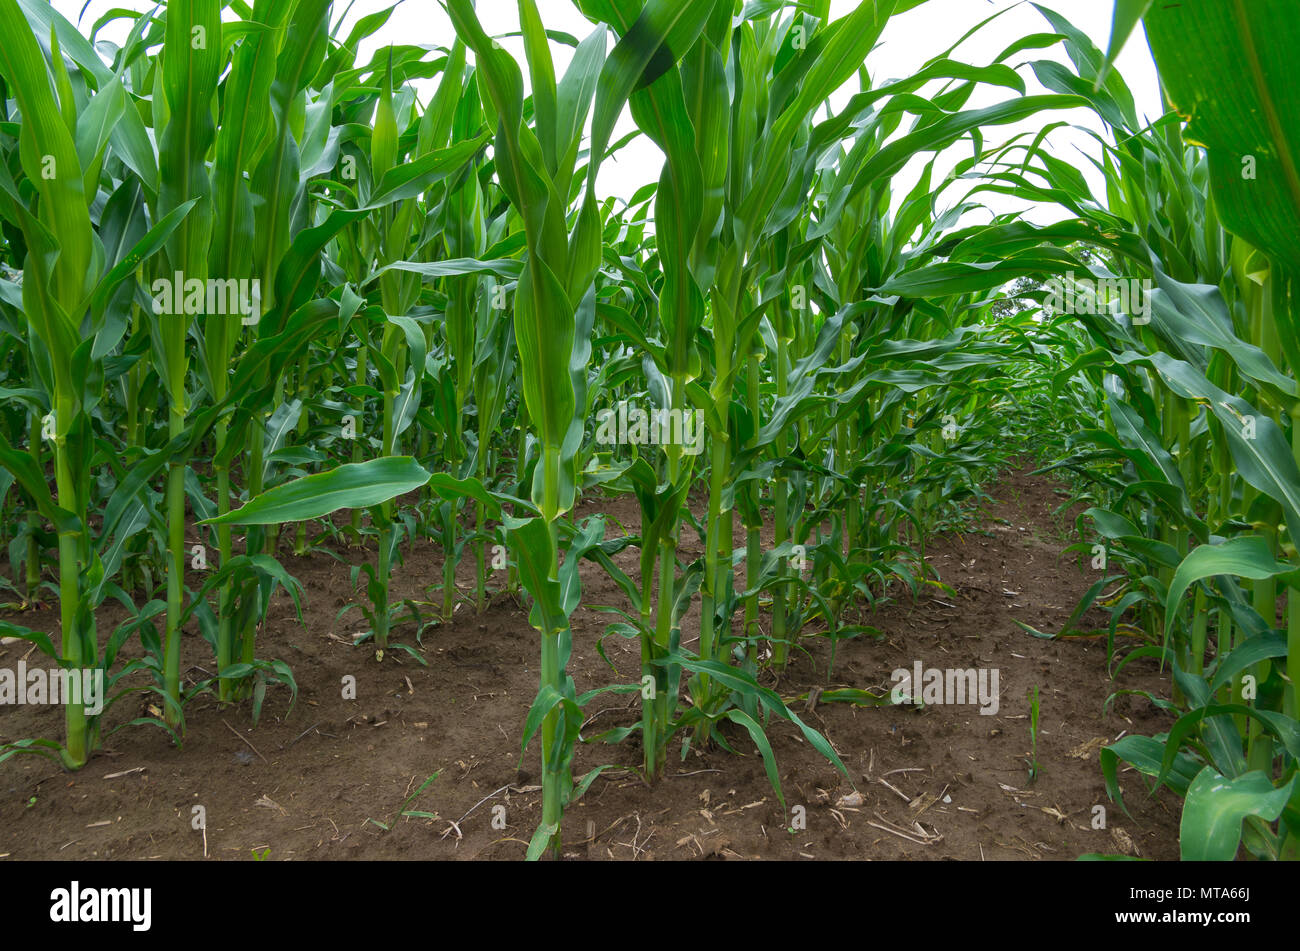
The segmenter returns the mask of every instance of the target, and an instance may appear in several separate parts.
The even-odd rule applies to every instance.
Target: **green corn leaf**
[[[83,186],[86,195],[93,197],[98,190],[101,165],[113,131],[120,122],[127,107],[127,98],[120,80],[115,77],[95,95],[91,97],[84,111],[78,116],[75,131],[76,146],[80,165],[85,170]]]
[[[943,148],[973,130],[987,126],[1017,122],[1049,110],[1085,107],[1089,105],[1088,100],[1075,95],[1060,94],[1023,97],[983,108],[954,113],[910,133],[900,136],[875,152],[855,171],[851,187],[839,193],[823,224],[810,232],[810,236],[827,232],[843,206],[872,184],[895,174],[919,153]]]
[[[263,525],[310,520],[323,517],[339,510],[372,507],[419,488],[429,481],[430,475],[412,457],[392,456],[365,462],[342,465],[333,470],[296,479],[269,490],[239,509],[222,516],[201,521],[204,525]]]
[[[603,65],[596,87],[596,97],[591,136],[591,164],[588,170],[588,193],[593,196],[598,169],[606,154],[614,128],[627,100],[637,88],[647,86],[674,65],[694,44],[715,7],[713,0],[648,0],[636,20],[619,41]]]
[[[1221,659],[1209,684],[1209,692],[1214,693],[1231,682],[1236,675],[1261,661],[1288,656],[1288,646],[1285,638],[1270,632],[1254,635],[1234,647],[1226,656]]]
[[[1202,401],[1221,423],[1233,459],[1242,478],[1248,483],[1281,504],[1293,536],[1300,532],[1300,471],[1285,435],[1269,416],[1260,412],[1243,399],[1225,392],[1207,380],[1203,374],[1185,362],[1176,360],[1161,352],[1144,356],[1131,352],[1119,353],[1115,358],[1121,365],[1150,364],[1173,391],[1181,397]],[[1254,421],[1254,438],[1247,438],[1247,421]]]
[[[1217,545],[1200,545],[1193,549],[1178,567],[1171,582],[1165,602],[1165,631],[1168,638],[1178,615],[1178,606],[1187,588],[1199,580],[1217,575],[1230,575],[1258,580],[1293,571],[1295,566],[1276,560],[1264,539],[1256,535],[1235,537]]]
[[[844,775],[848,776],[847,770],[834,750],[819,732],[807,726],[797,715],[790,711],[775,692],[758,684],[747,674],[720,662],[698,660],[677,654],[661,662],[674,663],[694,673],[706,673],[718,682],[755,700],[771,712],[789,720],[797,726],[806,740]]]
[[[105,306],[113,291],[124,281],[133,275],[138,267],[162,249],[199,199],[190,199],[170,211],[153,226],[130,250],[118,263],[101,277],[91,296],[90,306],[97,310]]]
[[[537,861],[551,844],[552,840],[559,832],[559,825],[552,823],[540,823],[529,844],[526,854],[526,861]]]
[[[406,377],[393,404],[393,437],[399,436],[410,426],[420,405],[426,354],[426,341],[423,328],[411,318],[387,315],[388,322],[401,329],[405,337],[409,364]]]
[[[212,103],[224,62],[219,0],[179,0],[168,5],[162,67],[162,83],[170,117],[159,140],[160,193],[158,206],[165,214],[190,201],[196,202],[167,241],[169,264],[189,278],[207,278],[207,253],[213,225],[210,179],[205,158],[215,138]],[[167,322],[169,328],[180,322]]]
[[[244,37],[232,58],[230,78],[226,82],[213,164],[214,214],[215,221],[212,254],[214,272],[225,276],[242,277],[251,273],[254,231],[253,199],[245,175],[257,166],[274,135],[274,121],[267,105],[276,76],[278,40],[292,8],[287,2],[262,7],[257,13],[267,28]]]
[[[398,261],[387,264],[371,273],[363,286],[370,284],[388,270],[399,270],[417,274],[430,279],[477,274],[492,274],[508,280],[517,279],[524,268],[518,261],[511,259],[500,259],[482,260],[466,258],[456,258],[428,262],[406,261]]]
[[[8,40],[0,49],[0,71],[23,116],[19,139],[19,150],[23,171],[40,195],[39,222],[49,233],[59,251],[51,269],[50,306],[56,306],[68,317],[52,313],[45,319],[53,323],[69,320],[77,304],[85,297],[84,288],[92,272],[92,232],[82,174],[73,138],[62,118],[49,81],[45,60],[33,34],[19,26],[25,21],[15,0],[0,0],[0,22],[5,24]],[[56,365],[71,358],[65,331],[49,326],[46,342],[52,348]],[[25,296],[30,277],[24,283]],[[36,244],[29,235],[29,246]]]
[[[374,174],[381,179],[396,165],[398,148],[398,131],[393,99],[392,70],[392,47],[389,46],[383,81],[376,110],[371,137],[371,164]]]
[[[1153,0],[1116,0],[1112,21],[1111,33],[1105,61],[1096,78],[1094,88],[1099,90],[1133,30],[1152,5]]]
[[[429,479],[429,486],[439,497],[448,500],[466,498],[471,499],[483,504],[486,514],[493,518],[499,517],[503,499],[488,491],[477,478],[458,479],[446,473],[436,473]],[[519,500],[507,499],[517,504]]]
[[[51,492],[46,476],[28,451],[15,449],[0,432],[0,463],[14,476],[36,505],[39,512],[54,523],[62,531],[78,531],[79,527],[75,515],[59,506]]]
[[[539,14],[535,0],[519,0],[518,7],[533,96],[533,108],[538,138],[549,174],[554,175],[559,166],[558,143],[558,115],[556,77],[548,39]]]
[[[46,656],[57,661],[60,657],[59,652],[55,649],[49,636],[43,632],[33,630],[18,626],[6,621],[0,621],[0,637],[15,638],[29,642],[35,646]]]
[[[1173,281],[1158,267],[1154,269],[1159,289],[1151,295],[1152,319],[1158,330],[1172,339],[1211,347],[1228,355],[1241,372],[1253,380],[1269,388],[1279,402],[1288,405],[1300,395],[1296,382],[1281,372],[1263,350],[1240,338],[1234,332],[1231,317],[1218,287],[1206,285],[1188,285]]]
[[[561,590],[559,582],[551,577],[552,548],[546,521],[543,517],[520,520],[504,515],[509,549],[520,568],[521,582],[534,600],[530,613],[530,624],[545,636],[551,636],[565,626],[565,617],[561,602]]]
[[[769,781],[783,809],[786,805],[774,756],[770,743],[761,726],[751,717],[742,710],[733,708],[725,712],[724,717],[745,727],[760,752]]]
[[[1225,227],[1292,269],[1300,267],[1300,246],[1294,238],[1300,231],[1300,100],[1292,81],[1295,51],[1300,48],[1300,23],[1287,3],[1235,1],[1209,4],[1151,5],[1143,20],[1168,100],[1188,119],[1187,140],[1207,146],[1216,205]]]
[[[1264,772],[1256,770],[1231,779],[1226,778],[1207,765],[1192,782],[1187,792],[1180,827],[1180,850],[1183,861],[1230,861],[1235,858],[1241,840],[1243,820],[1252,816],[1271,822],[1277,819],[1285,808],[1300,777],[1294,776],[1284,786],[1275,787]]]
[[[1166,748],[1165,743],[1156,738],[1132,734],[1123,737],[1100,750],[1100,762],[1110,801],[1119,802],[1127,815],[1127,809],[1120,791],[1118,779],[1118,765],[1121,760],[1130,764],[1144,775],[1153,778],[1161,774]],[[1164,781],[1180,796],[1185,796],[1191,782],[1201,768],[1201,764],[1193,757],[1174,749],[1174,768],[1166,772]]]

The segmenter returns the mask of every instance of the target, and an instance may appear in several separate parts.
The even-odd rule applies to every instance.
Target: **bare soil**
[[[1098,748],[1125,733],[1165,730],[1170,718],[1139,695],[1106,699],[1121,686],[1167,695],[1167,680],[1153,664],[1133,663],[1112,683],[1102,639],[1034,639],[1012,621],[1056,632],[1096,575],[1065,554],[1063,491],[1054,483],[1018,470],[991,488],[980,531],[931,539],[926,558],[957,595],[906,596],[864,618],[885,636],[840,642],[831,683],[826,677],[830,646],[824,637],[808,637],[781,680],[765,677],[802,717],[830,740],[851,773],[846,780],[785,721],[774,720],[769,731],[789,807],[802,806],[807,828],[789,829],[798,812],[783,812],[747,734],[727,733],[736,753],[671,749],[667,777],[651,788],[635,770],[641,752],[634,736],[619,746],[583,743],[576,754],[574,775],[614,762],[566,814],[562,853],[578,859],[852,859],[1071,860],[1089,851],[1177,859],[1178,802],[1164,791],[1149,799],[1134,772],[1120,774],[1132,818],[1106,799]],[[419,649],[428,666],[395,649],[376,662],[374,647],[351,645],[365,621],[357,611],[335,618],[354,599],[348,565],[374,557],[358,550],[281,557],[307,591],[301,626],[286,595],[278,594],[259,642],[259,656],[285,660],[301,688],[292,711],[287,687],[271,686],[258,726],[251,726],[248,703],[224,708],[207,695],[191,703],[183,750],[151,726],[130,726],[109,736],[102,751],[75,775],[40,757],[18,756],[0,765],[0,859],[110,859],[520,859],[541,815],[536,739],[519,768],[521,730],[537,686],[538,644],[524,608],[503,594],[480,616],[465,602],[452,623],[427,629]],[[793,700],[817,688],[844,686],[889,691],[891,671],[919,661],[927,668],[998,668],[1001,709],[981,716],[976,705],[859,707]],[[622,605],[621,592],[595,564],[586,564],[569,669],[580,690],[640,680],[637,644],[615,636],[604,641],[613,672],[595,649],[610,617],[589,605]],[[393,596],[439,602],[440,551],[421,540],[393,575]],[[0,742],[62,735],[62,708],[0,706]],[[605,694],[590,703],[585,737],[638,719],[636,697]],[[187,637],[184,660],[190,682],[212,675],[208,645]],[[1031,783],[1028,690],[1040,691],[1039,773]],[[607,512],[629,527],[637,523],[631,499],[588,500],[581,512]],[[16,623],[57,634],[57,609],[44,608],[12,616]],[[108,728],[148,711],[142,693],[109,711]],[[0,647],[0,666],[13,668],[29,651],[22,643]],[[434,772],[438,777],[405,808],[437,817],[399,817],[403,802]],[[682,624],[686,643],[698,637],[698,607]],[[120,607],[104,607],[101,637],[121,618]],[[343,699],[344,677],[356,677],[356,700]],[[194,829],[194,806],[203,806],[207,830]],[[638,556],[631,548],[617,558],[631,572]],[[473,569],[466,559],[459,581],[469,591]],[[1105,808],[1105,828],[1093,828],[1096,806]],[[414,644],[409,625],[394,636]]]

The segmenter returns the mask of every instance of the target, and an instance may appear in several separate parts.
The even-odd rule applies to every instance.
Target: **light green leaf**
[[[1235,858],[1241,840],[1243,819],[1252,815],[1271,823],[1281,815],[1300,776],[1295,776],[1284,786],[1275,788],[1265,772],[1254,770],[1229,781],[1210,766],[1206,766],[1192,782],[1187,794],[1180,826],[1180,850],[1183,861],[1230,861]]]
[[[365,462],[342,465],[333,470],[300,478],[271,489],[239,509],[217,518],[204,520],[198,524],[264,525],[316,519],[342,509],[354,509],[375,506],[421,487],[429,481],[430,475],[412,457],[392,456]]]

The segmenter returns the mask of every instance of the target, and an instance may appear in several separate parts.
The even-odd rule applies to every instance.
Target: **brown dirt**
[[[787,699],[829,685],[887,690],[895,667],[999,668],[1001,710],[987,717],[974,706],[860,708],[836,703],[793,707],[832,742],[850,771],[851,785],[783,720],[769,730],[788,804],[804,806],[807,828],[791,833],[753,745],[742,732],[728,734],[740,756],[715,749],[680,759],[674,742],[665,779],[651,789],[631,770],[608,770],[565,816],[565,856],[594,859],[1073,859],[1082,853],[1136,850],[1149,859],[1177,859],[1178,802],[1164,791],[1149,800],[1132,771],[1120,776],[1133,819],[1107,801],[1096,748],[1125,732],[1158,733],[1170,719],[1141,697],[1122,696],[1104,713],[1105,698],[1118,686],[1168,693],[1166,680],[1152,664],[1134,663],[1112,685],[1101,640],[1048,641],[1027,636],[1011,619],[1056,631],[1095,576],[1064,555],[1059,487],[1024,471],[1009,473],[993,489],[982,532],[932,539],[926,557],[956,593],[894,603],[866,619],[886,636],[840,642],[832,685],[826,682],[829,643],[810,636],[776,688]],[[248,859],[268,848],[267,859],[520,859],[540,817],[536,739],[517,772],[522,724],[537,687],[537,641],[523,609],[503,595],[480,617],[465,603],[452,624],[426,630],[422,650],[428,667],[393,649],[378,664],[372,648],[350,645],[364,621],[356,611],[336,621],[339,610],[353,601],[347,564],[321,552],[282,560],[307,590],[302,627],[285,595],[277,594],[258,652],[290,663],[301,690],[290,712],[288,688],[271,686],[260,724],[251,726],[248,704],[222,710],[210,696],[193,701],[183,750],[158,729],[132,725],[108,737],[104,750],[76,775],[38,757],[20,756],[0,765],[0,857],[26,859]],[[595,645],[610,618],[587,605],[623,603],[618,590],[596,565],[583,566],[583,606],[575,614],[571,671],[579,691],[640,678],[636,643],[614,636],[604,642],[618,676],[598,656]],[[422,540],[394,575],[393,596],[438,601],[441,554]],[[0,742],[63,733],[60,708],[0,707]],[[587,734],[636,721],[639,705],[608,693],[589,704]],[[574,775],[606,762],[636,766],[640,750],[634,737],[620,746],[582,744]],[[1027,690],[1041,689],[1040,776],[1028,781],[1029,728]],[[211,675],[208,645],[190,636],[184,659],[190,679]],[[637,524],[632,501],[587,501],[582,512],[609,512],[625,525]],[[25,626],[57,632],[57,611],[45,608],[14,619]],[[109,713],[110,728],[141,713],[147,702],[132,696]],[[407,807],[439,818],[396,818],[405,798],[435,771],[439,776]],[[0,666],[14,667],[28,645],[0,646]],[[100,638],[121,618],[120,607],[105,606]],[[195,805],[206,809],[207,835],[190,827]],[[355,675],[358,700],[341,699],[344,676]],[[698,636],[698,607],[684,622],[684,640]],[[1107,829],[1091,828],[1095,805],[1106,806]],[[630,571],[637,555],[629,548],[618,559]],[[466,563],[459,580],[468,589],[473,567]],[[395,637],[413,642],[409,626]]]

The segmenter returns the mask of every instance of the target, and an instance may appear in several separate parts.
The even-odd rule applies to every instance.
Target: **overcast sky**
[[[915,72],[923,62],[949,47],[977,23],[1000,10],[1008,11],[957,48],[953,58],[983,66],[1017,38],[1051,29],[1040,13],[1024,0],[931,0],[918,8],[894,18],[867,61],[874,79],[903,78]],[[363,63],[376,48],[392,43],[449,47],[454,35],[448,18],[437,0],[406,0],[398,5],[386,26],[361,48]],[[643,184],[657,180],[663,160],[659,150],[643,136],[602,167],[599,192],[627,197]],[[1119,68],[1135,94],[1139,113],[1153,120],[1161,113],[1155,68],[1141,29],[1137,30],[1119,59]],[[1045,5],[1063,14],[1104,51],[1108,42],[1114,0],[1045,0]],[[153,4],[134,0],[53,0],[54,7],[87,32],[96,20],[112,7],[147,11]],[[546,27],[584,37],[593,29],[570,0],[537,0]],[[1101,180],[1077,149],[1096,155],[1098,146],[1084,133],[1066,129],[1052,135],[1054,150],[1080,168],[1098,190]],[[500,35],[518,30],[517,0],[477,0],[478,13],[488,32]],[[355,0],[344,21],[344,32],[359,18],[389,6],[384,0]],[[993,128],[986,134],[986,144],[1000,142],[1021,131],[1036,132],[1039,122]],[[1071,110],[1051,117],[1100,131],[1101,125],[1089,110]],[[971,98],[968,107],[986,106],[1016,93],[1003,89],[986,89]],[[897,176],[895,194],[899,197],[913,183],[924,162],[916,162]],[[936,166],[936,180],[970,150],[957,147],[945,154]],[[1030,50],[1011,60],[1011,65],[1039,58],[1066,59],[1059,51]],[[100,37],[120,42],[130,27],[124,19],[104,29]],[[999,196],[982,196],[998,212],[1026,207]],[[859,0],[832,0],[833,19],[850,12]],[[556,73],[562,75],[570,57],[568,47],[555,46]],[[1062,216],[1048,209],[1027,209],[1029,218],[1041,222]],[[522,43],[508,38],[501,44],[523,62]],[[1028,69],[1022,71],[1031,94],[1044,92]],[[626,113],[616,137],[634,128]],[[337,3],[336,12],[347,8],[346,3]]]

